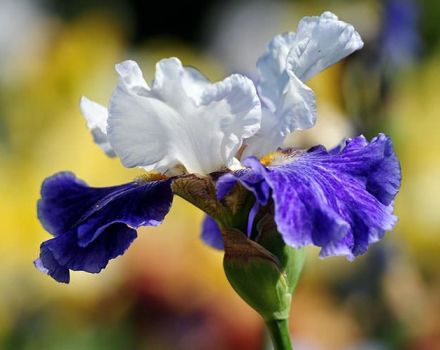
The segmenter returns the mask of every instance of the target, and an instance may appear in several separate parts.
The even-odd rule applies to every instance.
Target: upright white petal
[[[285,136],[293,131],[307,129],[313,126],[316,121],[316,103],[313,91],[302,82],[363,46],[363,43],[359,35],[351,25],[341,21],[333,14],[325,11],[320,17],[305,17],[300,22],[296,33],[290,32],[275,36],[269,43],[265,53],[257,60],[257,66],[260,76],[257,85],[258,92],[263,103],[263,108],[269,109],[262,115],[262,127],[258,133],[245,142],[248,146],[243,155],[261,155],[262,150],[272,151],[281,145]],[[259,151],[258,144],[262,145]]]
[[[268,44],[265,53],[257,60],[257,67],[260,75],[257,87],[260,96],[266,105],[272,111],[276,110],[286,85],[288,82],[289,78],[286,71],[286,62],[287,56],[295,40],[295,33],[289,32],[291,33],[285,33],[275,36]]]
[[[157,65],[155,78],[150,90],[136,91],[128,87],[122,75],[118,85],[112,96],[109,108],[109,141],[124,165],[128,167],[140,166],[163,171],[182,164],[189,173],[207,174],[233,164],[235,154],[245,138],[251,136],[259,129],[261,117],[260,104],[253,83],[248,79],[239,75],[233,75],[218,83],[212,84],[195,69],[183,67],[179,59],[173,58],[160,61]]]
[[[282,93],[280,102],[276,111],[277,115],[280,120],[279,125],[284,136],[296,130],[301,130],[310,128],[316,123],[316,101],[314,92],[307,86],[300,81],[295,75],[290,72],[288,72],[289,79]]]
[[[289,78],[278,100],[277,108],[273,111],[265,106],[262,107],[262,112],[261,127],[255,135],[245,140],[246,148],[242,156],[244,158],[251,155],[260,157],[281,147],[286,136],[293,131],[305,129],[312,127],[316,121],[316,104],[314,92],[304,84],[293,74],[287,73]]]
[[[191,67],[182,67],[182,63],[176,58],[170,58],[168,59],[163,59],[156,64],[156,72],[153,84],[153,90],[159,95],[161,99],[166,100],[168,104],[178,107],[183,103],[191,103],[192,100],[195,104],[199,104],[202,95],[207,87],[211,85],[211,82],[197,70]],[[187,98],[190,96],[191,100]]]
[[[120,83],[124,85],[126,89],[135,93],[142,95],[148,95],[150,89],[143,77],[142,71],[136,62],[131,60],[127,60],[123,62],[115,65],[115,68],[120,77]]]
[[[315,97],[313,91],[308,87],[294,74],[290,71],[286,70],[286,60],[289,52],[296,39],[295,33],[284,33],[273,38],[268,45],[266,53],[257,60],[257,67],[260,73],[260,79],[257,84],[258,93],[264,104],[278,119],[279,128],[285,135],[296,130],[308,129],[314,125],[316,118],[316,112]]]
[[[262,118],[261,127],[257,133],[253,136],[245,141],[246,148],[245,148],[241,157],[244,159],[249,156],[261,157],[275,150],[281,146],[283,142],[284,138],[279,126],[278,119],[268,108],[262,108]]]
[[[265,53],[257,60],[257,67],[260,75],[257,84],[257,90],[265,108],[269,109],[270,112],[264,113],[262,123],[266,126],[259,131],[258,136],[267,146],[271,143],[275,142],[280,145],[280,141],[288,134],[296,130],[301,130],[309,128],[313,126],[316,120],[316,110],[315,97],[313,91],[308,87],[294,74],[286,69],[286,64],[289,53],[296,42],[297,34],[292,33],[285,33],[275,36],[268,44]],[[245,143],[250,144],[255,144],[254,139],[250,139]],[[252,149],[257,149],[249,146],[247,154]],[[264,118],[270,118],[272,119],[264,122]]]
[[[360,36],[352,25],[339,20],[337,16],[330,12],[324,12],[321,16],[305,17],[299,23],[296,34],[295,42],[292,46],[287,58],[287,70],[291,71],[304,82],[321,71],[349,55],[353,52],[363,47],[363,42]]]
[[[80,109],[86,120],[88,128],[90,129],[93,136],[95,143],[109,156],[114,158],[115,154],[109,142],[107,135],[107,125],[108,113],[107,108],[83,96],[80,101]]]
[[[275,36],[269,43],[265,53],[257,60],[257,65],[260,75],[257,85],[258,92],[263,104],[262,125],[259,131],[252,137],[245,140],[246,148],[242,156],[261,156],[275,150],[281,146],[286,135],[296,130],[306,129],[312,127],[316,120],[316,104],[314,92],[292,73],[286,70],[286,59],[296,39],[295,33],[286,33]]]

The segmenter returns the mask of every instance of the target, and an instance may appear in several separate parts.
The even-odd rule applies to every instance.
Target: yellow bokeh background
[[[31,263],[38,255],[40,243],[50,237],[37,220],[36,205],[42,180],[60,170],[70,170],[92,186],[109,186],[131,181],[140,171],[124,168],[117,159],[108,159],[93,142],[78,108],[79,99],[83,94],[103,104],[107,102],[117,81],[113,64],[129,58],[139,61],[148,81],[154,75],[154,63],[163,57],[177,56],[186,64],[195,66],[213,80],[220,80],[230,72],[226,63],[210,51],[169,36],[155,36],[135,45],[131,43],[123,24],[105,11],[95,9],[83,13],[67,21],[50,12],[39,20],[43,23],[33,37],[28,33],[26,49],[1,61],[0,84],[0,348],[9,349],[239,349],[257,349],[265,341],[260,317],[237,297],[228,284],[222,270],[222,253],[207,247],[198,239],[203,214],[177,197],[163,225],[156,228],[140,228],[137,239],[124,256],[110,262],[101,274],[73,273],[70,285],[58,284],[35,269]],[[378,294],[372,299],[363,299],[362,293],[338,294],[339,287],[346,284],[348,278],[376,259],[370,252],[352,264],[341,258],[318,259],[318,249],[309,248],[307,263],[293,306],[291,329],[303,349],[347,349],[378,340],[372,337],[375,319],[359,321],[357,313],[363,307],[377,309],[379,319],[388,315],[399,328],[402,349],[436,349],[440,347],[440,99],[440,49],[433,49],[431,55],[399,72],[386,105],[387,121],[383,131],[391,135],[402,164],[403,180],[401,192],[396,200],[397,226],[381,243],[390,250],[387,267],[378,278]],[[319,143],[332,147],[344,137],[357,133],[346,107],[347,96],[342,87],[342,76],[351,73],[344,62],[327,70],[309,83],[318,96],[318,123],[314,129],[292,135],[287,141],[297,146],[308,146]],[[349,2],[340,1],[330,9],[358,22],[367,37],[374,36],[379,4],[373,1],[365,2],[357,9]],[[318,14],[324,7],[321,1],[311,5],[283,3],[279,31],[295,28],[295,20],[306,14]],[[139,316],[137,311],[149,306],[162,316]],[[365,9],[372,19],[366,25],[359,14]],[[390,329],[383,329],[384,339],[395,335],[390,323]],[[182,323],[190,324],[184,332]],[[373,79],[369,88],[376,89]]]

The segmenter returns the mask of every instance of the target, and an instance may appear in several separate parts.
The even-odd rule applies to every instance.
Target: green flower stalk
[[[288,323],[292,299],[297,284],[304,264],[305,253],[303,249],[296,249],[286,245],[278,231],[272,212],[273,203],[259,209],[251,226],[251,232],[246,232],[249,217],[255,202],[252,194],[247,191],[242,185],[236,184],[231,192],[220,201],[217,197],[214,178],[209,177],[188,176],[174,181],[173,186],[174,193],[189,201],[216,219],[224,244],[224,257],[223,264],[226,277],[237,294],[263,318],[271,335],[276,350],[292,349],[288,328]]]

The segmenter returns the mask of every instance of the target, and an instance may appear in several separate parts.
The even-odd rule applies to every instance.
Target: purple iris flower
[[[114,187],[92,188],[69,172],[58,173],[44,181],[38,206],[38,216],[44,228],[55,237],[42,243],[35,266],[58,281],[68,283],[71,269],[95,273],[102,270],[110,260],[124,253],[136,237],[136,229],[141,226],[156,226],[162,222],[170,208],[175,193],[209,214],[202,225],[202,239],[211,246],[222,249],[224,245],[221,229],[234,229],[254,240],[255,226],[263,213],[270,213],[285,244],[298,248],[308,245],[321,246],[321,256],[345,255],[350,259],[366,252],[370,244],[379,240],[397,222],[393,213],[393,200],[400,186],[400,167],[389,138],[381,134],[369,142],[362,136],[345,141],[337,148],[329,150],[319,145],[308,150],[279,149],[288,133],[313,126],[316,118],[316,107],[313,91],[303,83],[322,70],[363,46],[359,35],[351,25],[341,21],[332,13],[326,12],[318,17],[306,17],[301,20],[296,33],[287,33],[274,37],[258,61],[259,79],[255,84],[248,78],[236,74],[214,84],[193,68],[186,67],[176,58],[161,60],[156,66],[156,74],[150,87],[135,61],[126,61],[116,66],[120,79],[107,108],[85,98],[81,99],[81,108],[95,141],[108,156],[118,156],[124,166],[144,168],[146,175],[130,183]]]

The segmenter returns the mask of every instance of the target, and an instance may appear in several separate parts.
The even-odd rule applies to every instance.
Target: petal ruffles
[[[246,77],[236,74],[230,76],[220,82],[212,84],[202,74],[190,67],[184,67],[176,57],[159,61],[156,67],[156,74],[151,89],[143,88],[141,92],[127,87],[126,75],[121,75],[119,83],[112,96],[109,106],[108,131],[109,142],[126,167],[144,167],[150,170],[164,172],[176,166],[184,166],[188,173],[207,174],[232,165],[235,155],[245,139],[251,137],[259,130],[261,118],[261,107],[253,82]],[[118,72],[132,71],[134,62],[119,64]],[[129,64],[131,69],[124,69]],[[137,67],[136,72],[141,72]]]
[[[363,44],[361,37],[351,24],[339,20],[337,16],[330,12],[324,12],[321,16],[305,17],[300,21],[296,33],[290,32],[277,35],[268,43],[265,53],[258,59],[257,66],[259,73],[259,79],[256,85],[262,104],[263,111],[260,130],[253,136],[245,140],[247,147],[243,153],[243,157],[252,156],[259,157],[280,147],[288,133],[310,128],[316,123],[316,102],[314,92],[303,83],[321,71],[361,48]]]
[[[330,151],[321,146],[314,147],[307,151],[292,151],[280,155],[281,159],[278,164],[266,167],[255,158],[249,158],[244,162],[249,168],[243,171],[232,173],[236,180],[248,187],[251,183],[245,180],[251,175],[255,178],[260,176],[271,189],[275,210],[275,220],[279,231],[286,243],[297,248],[311,244],[321,247],[321,256],[344,255],[351,259],[365,252],[370,244],[382,238],[385,231],[391,230],[397,220],[393,213],[393,200],[400,187],[400,166],[393,149],[391,141],[387,136],[381,134],[368,143],[363,136],[348,140],[340,146]],[[261,181],[253,181],[256,185],[253,191],[261,187]],[[231,189],[231,173],[227,174],[228,185]],[[219,184],[221,189],[224,182],[220,177]]]
[[[41,190],[41,198],[38,203],[38,217],[46,229],[56,237],[42,243],[40,250],[40,257],[35,262],[36,268],[61,282],[69,282],[69,270],[80,270],[94,273],[98,272],[106,266],[108,261],[124,253],[136,236],[136,228],[147,225],[155,226],[161,223],[170,208],[172,200],[172,193],[170,185],[171,179],[150,182],[142,181],[106,188],[95,188],[87,186],[83,181],[79,180],[71,173],[63,171],[45,180]]]

